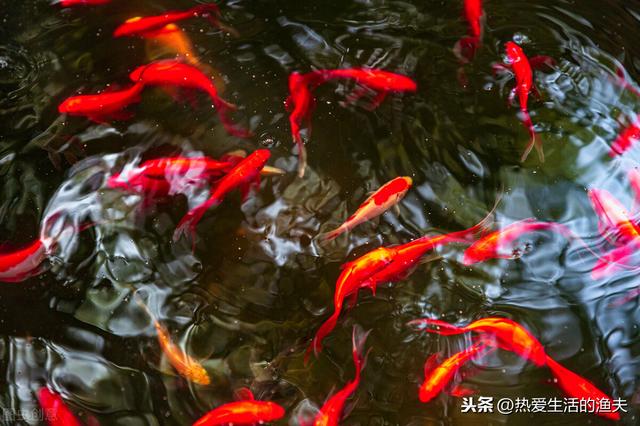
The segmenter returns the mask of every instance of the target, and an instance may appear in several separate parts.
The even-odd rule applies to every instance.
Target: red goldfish
[[[419,398],[421,402],[426,403],[430,401],[438,395],[451,381],[455,375],[466,362],[479,355],[488,348],[483,342],[478,342],[470,347],[451,356],[433,369],[432,364],[437,354],[429,358],[425,363],[425,379],[419,389]]]
[[[188,212],[181,220],[174,234],[174,241],[178,240],[182,234],[189,230],[193,239],[195,232],[195,228],[202,217],[207,210],[220,204],[229,192],[239,187],[245,199],[252,187],[259,187],[261,171],[270,157],[270,151],[263,149],[254,151],[254,152],[239,162],[216,184],[208,200]]]
[[[411,321],[409,324],[423,326],[427,332],[443,335],[453,335],[474,332],[485,334],[489,334],[495,337],[499,348],[513,352],[523,358],[531,361],[538,366],[544,366],[547,358],[544,348],[540,342],[527,330],[522,326],[514,321],[504,318],[489,317],[475,321],[464,327],[458,327],[440,320],[425,318]],[[486,344],[488,339],[482,340]]]
[[[614,234],[613,243],[619,237],[624,242],[626,242],[640,238],[640,228],[630,218],[628,213],[617,199],[606,190],[598,189],[592,189],[587,192],[591,203],[599,218],[599,224],[600,232],[604,237],[608,239],[610,230],[614,229]]]
[[[636,168],[632,168],[628,173],[628,179],[635,196],[635,203],[640,202],[640,171]]]
[[[207,17],[213,25],[219,28],[220,24],[218,18],[220,14],[218,6],[213,3],[209,3],[196,6],[190,9],[183,11],[173,11],[167,12],[161,15],[145,17],[135,17],[127,20],[114,31],[114,37],[130,36],[134,36],[158,30],[164,27],[168,24],[195,17]]]
[[[463,265],[469,265],[495,258],[506,259],[512,259],[522,254],[513,251],[513,249],[509,246],[523,234],[534,232],[550,230],[557,232],[569,238],[576,238],[572,232],[565,226],[561,224],[553,222],[540,222],[530,218],[515,222],[497,231],[491,232],[478,240],[465,250],[463,260]]]
[[[564,367],[551,358],[547,357],[546,363],[556,378],[559,386],[569,397],[578,398],[585,400],[591,400],[594,402],[587,402],[589,412],[593,411],[600,416],[613,420],[619,420],[621,415],[617,412],[612,412],[600,411],[600,401],[604,399],[609,401],[608,410],[613,409],[614,405],[610,397],[601,391],[591,382]]]
[[[402,200],[412,184],[412,179],[409,177],[397,177],[384,185],[376,191],[359,206],[355,213],[336,229],[322,235],[318,238],[323,241],[329,241],[334,239],[343,233],[348,231],[354,228],[360,224],[382,214]]]
[[[319,70],[304,74],[294,72],[289,77],[289,96],[285,102],[286,107],[290,114],[289,118],[293,140],[298,148],[299,161],[298,168],[298,176],[303,177],[306,164],[306,153],[300,133],[302,126],[306,124],[309,135],[311,128],[311,115],[315,106],[315,100],[312,93],[314,89],[328,80],[339,79],[350,79],[363,86],[355,91],[353,95],[349,97],[348,101],[353,102],[371,90],[377,93],[370,106],[371,110],[376,108],[390,92],[414,92],[418,89],[416,83],[408,77],[398,74],[376,69],[353,68],[351,69]]]
[[[378,272],[391,263],[395,254],[395,250],[383,247],[379,247],[352,261],[341,266],[342,271],[336,282],[334,297],[334,310],[330,317],[324,322],[318,330],[306,352],[305,357],[305,364],[313,351],[316,355],[322,350],[322,341],[335,327],[341,312],[342,307],[346,298],[350,296],[355,303],[358,291],[362,288],[370,287],[374,295],[376,290],[375,283],[371,283],[370,279]]]
[[[462,63],[467,63],[473,59],[482,41],[484,14],[482,6],[482,0],[464,0],[464,14],[469,26],[468,36],[460,39],[454,46],[454,53],[459,58]]]
[[[111,0],[60,0],[59,4],[63,7],[83,6],[88,5],[102,5],[107,4],[111,2]]]
[[[145,85],[141,82],[137,82],[130,87],[123,90],[100,93],[101,94],[79,95],[68,98],[59,105],[58,112],[66,114],[84,116],[95,122],[101,123],[115,119],[128,119],[132,115],[123,109],[132,104],[140,101],[140,95]]]
[[[633,271],[637,271],[640,267],[631,265],[633,258],[640,250],[640,240],[633,240],[613,249],[599,257],[592,269],[591,275],[594,280],[598,280],[608,276],[615,272],[623,270]]]
[[[624,128],[611,145],[609,153],[610,157],[615,157],[624,153],[640,140],[640,123],[634,121],[633,123]]]
[[[219,117],[223,125],[229,134],[239,137],[246,137],[250,136],[250,132],[244,129],[239,128],[228,118],[227,113],[231,110],[235,110],[236,106],[222,99],[218,94],[216,87],[211,79],[196,67],[177,60],[161,60],[136,68],[130,75],[130,79],[135,82],[150,85],[167,86],[188,89],[196,89],[201,90],[207,93],[218,112]]]
[[[285,409],[276,403],[269,401],[261,401],[255,400],[250,390],[244,389],[243,394],[247,396],[245,400],[224,404],[212,410],[195,422],[192,426],[211,426],[234,425],[250,425],[261,424],[278,420],[285,416]]]
[[[505,64],[494,66],[495,69],[507,68],[512,70],[515,76],[516,84],[509,96],[509,103],[512,104],[516,96],[518,97],[520,110],[523,117],[523,121],[529,132],[530,136],[530,142],[527,146],[520,160],[525,161],[528,155],[534,146],[538,152],[540,160],[544,162],[544,154],[541,142],[536,139],[536,134],[528,110],[528,95],[532,91],[539,96],[539,94],[533,83],[532,63],[536,66],[546,65],[550,66],[554,63],[553,59],[543,56],[538,56],[529,60],[520,46],[510,40],[505,44],[507,60]]]
[[[364,345],[369,332],[364,333],[356,327],[354,327],[352,337],[352,353],[355,370],[355,376],[353,380],[347,383],[344,387],[329,398],[321,408],[314,421],[313,426],[338,426],[340,422],[346,401],[355,391],[359,385],[360,381],[361,372],[364,367],[365,361],[363,354]]]
[[[83,426],[66,405],[60,395],[51,391],[48,388],[44,387],[38,391],[38,398],[44,417],[49,425],[50,426]]]
[[[212,382],[207,372],[204,368],[198,361],[194,359],[172,341],[169,332],[154,316],[146,304],[136,298],[136,302],[145,310],[152,320],[156,330],[158,342],[162,351],[171,365],[181,376],[194,383],[201,385],[208,385]]]
[[[26,247],[15,251],[0,252],[0,282],[20,282],[39,274],[43,270],[42,265],[48,255],[48,251],[47,246],[42,239],[37,239]]]

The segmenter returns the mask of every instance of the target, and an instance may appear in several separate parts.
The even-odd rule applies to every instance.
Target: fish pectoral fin
[[[246,387],[242,387],[234,391],[234,398],[238,401],[251,401],[255,400],[255,399],[254,395],[250,389]]]
[[[358,292],[356,291],[352,295],[351,294],[347,300],[347,311],[349,311],[353,309],[356,306],[358,298]]]
[[[435,253],[431,253],[429,256],[425,256],[420,259],[419,264],[423,265],[435,261],[439,260],[443,258],[444,257],[440,255]]]
[[[401,211],[399,206],[400,205],[396,204],[393,206],[393,210],[396,215],[399,216],[401,215]]]

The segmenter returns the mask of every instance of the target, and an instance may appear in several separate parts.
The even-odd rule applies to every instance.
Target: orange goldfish
[[[365,361],[363,354],[364,345],[369,332],[364,333],[358,327],[354,327],[352,337],[352,353],[355,370],[355,376],[353,380],[347,383],[344,387],[329,398],[321,408],[314,421],[313,426],[338,426],[343,412],[346,401],[355,391],[359,385],[360,381],[361,371],[364,367]]]

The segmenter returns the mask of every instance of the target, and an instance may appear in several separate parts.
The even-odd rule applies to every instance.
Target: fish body
[[[515,222],[497,231],[492,232],[482,237],[465,250],[463,257],[463,265],[469,265],[495,258],[508,259],[515,257],[512,252],[506,252],[512,243],[524,234],[534,232],[545,231],[550,230],[555,231],[569,238],[574,238],[573,233],[565,226],[561,224],[553,222],[539,222],[532,218]]]
[[[510,40],[505,44],[507,61],[507,67],[511,68],[515,76],[516,84],[510,95],[510,101],[517,95],[519,102],[520,110],[523,117],[523,121],[530,135],[530,142],[525,150],[521,160],[525,160],[533,147],[535,146],[538,152],[540,159],[544,160],[544,155],[541,144],[537,142],[535,130],[528,111],[528,97],[533,88],[533,75],[531,66],[527,57],[520,46]]]
[[[399,74],[378,69],[368,68],[350,68],[348,69],[322,70],[316,72],[323,75],[324,81],[335,79],[346,79],[353,80],[357,83],[377,92],[387,93],[392,92],[415,92],[417,89],[417,84],[409,77]]]
[[[48,250],[46,245],[42,239],[37,239],[25,247],[14,251],[0,252],[0,282],[10,282],[14,283],[23,281],[40,273],[42,270],[41,266],[46,259]]]
[[[173,367],[181,376],[194,383],[201,385],[209,385],[211,382],[209,375],[202,365],[185,352],[177,345],[173,342],[167,329],[163,326],[157,320],[153,319],[155,330],[156,328],[158,342],[164,354],[169,362]]]
[[[66,99],[59,105],[58,110],[61,113],[81,116],[85,116],[93,121],[100,123],[108,121],[112,119],[127,119],[131,115],[123,110],[131,104],[140,102],[141,98],[140,95],[145,85],[141,82],[137,82],[127,89],[96,94],[74,96]]]
[[[217,111],[221,121],[228,133],[238,137],[247,137],[251,134],[247,130],[239,128],[233,124],[228,116],[228,112],[236,109],[236,106],[226,101],[219,96],[217,89],[212,80],[198,68],[194,66],[178,60],[160,60],[136,68],[129,76],[132,81],[145,85],[171,87],[203,91],[208,94]]]
[[[466,326],[462,327],[458,327],[442,321],[434,319],[421,319],[410,322],[412,324],[426,326],[425,330],[429,332],[444,335],[451,335],[462,334],[468,332],[473,332],[491,335],[495,337],[497,344],[500,349],[510,351],[532,362],[538,366],[545,366],[547,357],[543,345],[527,330],[522,326],[514,321],[506,318],[488,317],[473,322]],[[482,341],[487,342],[487,338]]]
[[[484,15],[482,0],[464,0],[464,14],[469,26],[469,34],[470,36],[479,40],[481,39],[483,31],[482,27],[483,27],[482,22]]]
[[[638,122],[634,122],[623,129],[622,131],[616,138],[612,144],[609,151],[609,156],[613,158],[619,155],[621,155],[635,145],[640,139],[640,125]]]
[[[608,409],[610,410],[615,406],[610,397],[600,390],[592,383],[586,379],[564,367],[550,357],[547,357],[546,363],[557,380],[558,386],[570,397],[577,398],[587,401],[588,408],[588,412],[593,412],[601,400],[609,400]],[[596,411],[597,415],[613,420],[619,420],[621,415],[617,412],[602,412]]]
[[[195,228],[202,217],[207,210],[220,204],[228,193],[238,188],[242,189],[241,190],[245,199],[252,187],[259,187],[261,171],[270,157],[270,151],[263,149],[255,151],[251,154],[237,163],[215,186],[208,200],[189,211],[181,220],[174,234],[174,241],[178,240],[185,232],[189,230],[193,238],[195,232]]]
[[[85,6],[103,5],[111,2],[111,0],[60,0],[59,2],[60,6],[64,7]]]
[[[320,240],[327,241],[333,240],[343,233],[348,231],[365,222],[382,214],[402,200],[412,185],[412,179],[409,177],[397,177],[384,185],[376,191],[361,204],[353,215],[352,215],[341,225],[336,229],[320,236]]]
[[[599,218],[599,226],[600,232],[605,238],[616,240],[620,238],[622,242],[628,242],[634,240],[640,241],[640,229],[635,222],[631,220],[629,214],[619,201],[613,195],[607,191],[602,189],[592,189],[588,191],[588,195],[593,207]],[[613,232],[614,238],[610,237]]]
[[[224,404],[212,410],[200,419],[193,423],[193,426],[211,426],[234,425],[251,425],[262,424],[275,421],[281,419],[285,414],[285,410],[279,404],[269,401],[262,401],[251,399]]]
[[[329,398],[320,409],[314,420],[313,426],[338,426],[342,417],[346,401],[355,391],[358,387],[361,379],[361,372],[364,366],[365,361],[364,354],[364,346],[368,333],[362,333],[354,326],[352,338],[352,353],[355,370],[355,376],[353,380],[349,382],[341,389]]]
[[[213,3],[196,6],[188,10],[180,11],[170,11],[161,15],[144,17],[139,16],[129,19],[115,29],[114,33],[114,37],[132,36],[142,35],[146,33],[158,30],[170,24],[195,17],[204,16],[209,18],[215,26],[219,26],[218,22],[218,18],[220,14],[219,8]]]
[[[306,363],[312,353],[319,354],[322,348],[322,342],[327,335],[334,329],[336,325],[346,298],[350,296],[355,300],[358,292],[361,288],[370,288],[374,294],[376,290],[375,283],[370,280],[375,274],[391,263],[395,255],[395,250],[384,247],[379,247],[354,260],[343,265],[341,273],[337,280],[334,295],[334,310],[330,317],[324,322],[318,330],[306,352],[305,359]]]
[[[432,369],[430,369],[432,358],[428,359],[425,365],[425,378],[418,391],[419,399],[422,403],[427,403],[437,396],[452,380],[457,372],[470,360],[484,351],[487,347],[482,343],[476,343],[470,347],[451,356],[445,360],[439,365]]]
[[[61,396],[51,391],[48,388],[44,387],[38,391],[38,399],[42,412],[46,414],[44,417],[46,420],[49,426],[83,426],[67,406]]]

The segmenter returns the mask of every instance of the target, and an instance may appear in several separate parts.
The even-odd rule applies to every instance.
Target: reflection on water
[[[236,0],[221,4],[222,20],[239,33],[236,37],[203,19],[188,19],[160,37],[112,38],[113,29],[130,17],[193,7],[187,0],[132,2],[113,0],[110,5],[64,9],[45,1],[32,0],[3,4],[0,51],[0,254],[40,244],[18,269],[0,272],[20,283],[3,283],[0,293],[0,408],[4,414],[38,412],[37,390],[44,386],[61,396],[82,424],[125,425],[190,424],[217,406],[233,401],[235,390],[249,386],[258,400],[274,400],[288,411],[276,424],[298,425],[315,414],[330,394],[354,378],[350,336],[355,324],[369,331],[367,363],[343,424],[360,425],[475,424],[526,424],[532,420],[550,424],[608,423],[597,416],[460,413],[461,398],[442,393],[427,405],[417,399],[425,361],[433,352],[449,356],[474,344],[469,335],[447,337],[414,332],[406,323],[423,316],[463,325],[484,317],[506,317],[518,322],[540,341],[549,356],[594,383],[608,395],[628,400],[630,413],[623,416],[622,424],[637,424],[639,363],[638,298],[627,296],[639,286],[633,266],[593,279],[594,252],[606,253],[624,244],[601,233],[601,223],[586,190],[607,190],[634,218],[638,205],[628,173],[640,163],[637,146],[611,159],[610,145],[637,117],[639,97],[619,83],[617,72],[624,69],[629,81],[640,78],[640,47],[635,38],[640,22],[640,6],[623,1],[486,1],[486,23],[478,50],[461,62],[452,49],[469,31],[460,2],[351,0],[315,2]],[[303,353],[320,324],[330,315],[339,267],[378,247],[406,243],[418,237],[469,228],[486,216],[501,194],[492,229],[528,218],[565,225],[577,238],[550,232],[527,233],[509,245],[513,259],[497,259],[463,266],[464,245],[449,244],[434,251],[405,279],[359,294],[357,306],[342,315],[319,357],[305,366]],[[109,178],[158,157],[221,157],[240,148],[248,153],[267,148],[272,152],[268,165],[285,169],[286,175],[266,177],[245,201],[233,191],[220,206],[207,212],[199,225],[195,252],[188,241],[171,242],[174,230],[182,215],[209,197],[208,186],[190,185],[153,199],[108,186]],[[177,102],[160,88],[146,88],[132,118],[105,124],[58,114],[58,103],[78,93],[96,93],[112,82],[127,86],[130,72],[142,64],[177,56],[213,76],[220,96],[238,106],[231,119],[252,131],[250,139],[230,136],[204,95]],[[413,95],[390,95],[376,110],[340,103],[354,90],[354,82],[340,81],[317,88],[308,168],[303,179],[296,177],[297,158],[284,105],[290,72],[370,66],[412,77],[419,87]],[[472,364],[482,367],[463,381],[484,397],[563,397],[548,371],[506,351],[495,351]],[[493,73],[492,65],[504,61],[504,43],[515,39],[529,56],[549,55],[556,66],[533,75],[542,98],[529,98],[529,111],[547,158],[542,164],[534,154],[523,164],[518,161],[530,137],[516,109],[506,104],[514,77]],[[339,225],[375,190],[396,176],[411,176],[414,184],[398,207],[325,245],[315,237]],[[200,362],[212,381],[208,386],[194,384],[180,376],[159,345],[156,326],[135,298],[140,296],[175,346]],[[39,417],[24,415],[5,424],[41,424]]]

